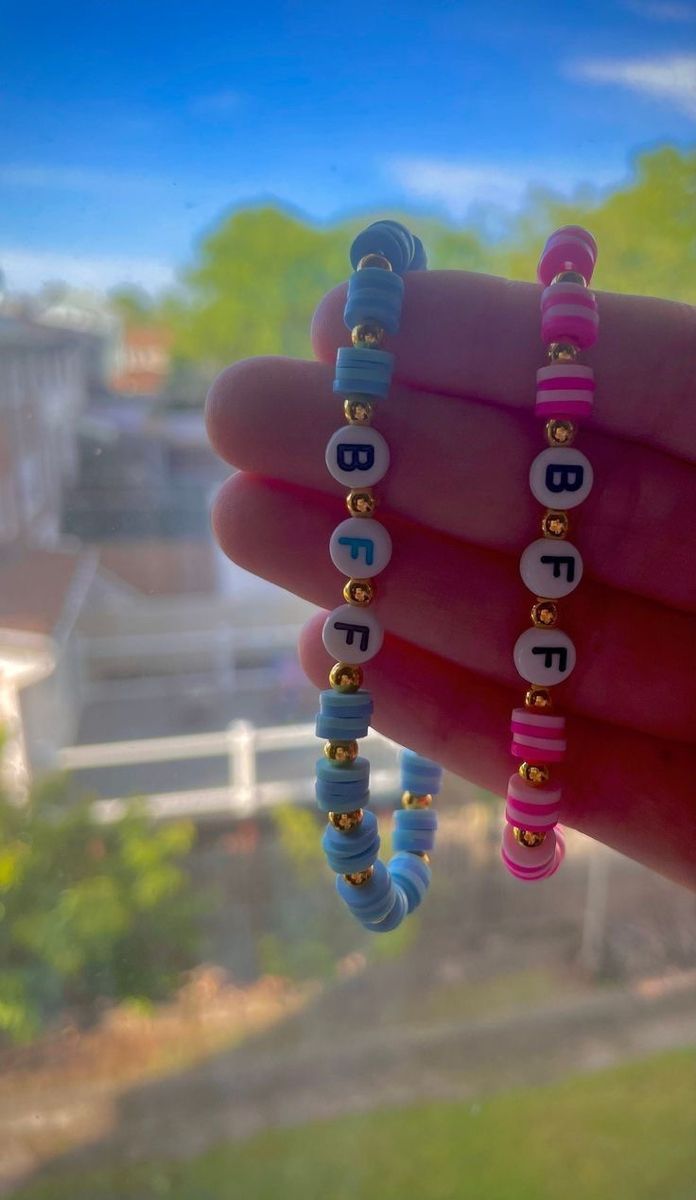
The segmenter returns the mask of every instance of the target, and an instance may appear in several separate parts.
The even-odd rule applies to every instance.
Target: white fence
[[[314,787],[312,777],[258,781],[258,755],[290,750],[318,748],[313,724],[291,725],[258,728],[248,721],[238,720],[222,731],[151,739],[142,739],[67,747],[59,751],[57,766],[71,772],[127,766],[226,757],[228,780],[226,786],[146,795],[145,800],[151,815],[158,818],[171,818],[185,815],[200,818],[225,816],[243,817],[282,802],[309,803],[313,801]],[[372,771],[370,783],[371,793],[378,795],[398,786],[398,771],[395,767]],[[125,799],[98,800],[96,808],[103,820],[115,819],[124,809]],[[396,744],[371,730],[366,740],[368,745],[377,743],[397,750]]]

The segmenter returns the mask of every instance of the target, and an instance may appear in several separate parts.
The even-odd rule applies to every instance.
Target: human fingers
[[[539,533],[540,508],[529,491],[529,464],[541,448],[534,418],[466,400],[426,394],[396,385],[389,403],[379,411],[379,427],[390,449],[390,469],[378,485],[384,509],[477,544],[515,555]],[[578,540],[588,574],[609,585],[641,594],[677,608],[696,609],[696,524],[688,515],[696,510],[696,469],[656,450],[630,443],[617,444],[609,435],[588,433],[582,445],[594,467],[595,483],[578,520]],[[331,369],[318,364],[267,358],[238,363],[223,374],[210,392],[207,421],[214,446],[224,458],[242,468],[339,495],[339,485],[329,477],[324,461],[325,444],[340,423],[331,389]]]
[[[696,839],[693,834],[696,811],[696,750],[577,717],[570,719],[567,779],[563,786],[562,821],[684,885],[696,889]],[[442,763],[445,767],[504,797],[511,768],[507,734],[511,709],[518,700],[518,693],[391,635],[386,637],[382,650],[366,671],[366,685],[375,701],[374,726],[388,737]],[[324,614],[318,614],[306,626],[300,641],[300,659],[309,678],[319,687],[325,687],[331,662],[320,640]]]
[[[410,272],[406,277],[401,329],[386,347],[396,353],[395,377],[411,386],[457,396],[463,395],[530,412],[534,409],[535,371],[543,364],[540,337],[540,285],[462,271]],[[686,304],[640,296],[606,293],[599,294],[600,338],[582,360],[594,368],[597,392],[590,427],[623,439],[633,439],[696,463],[696,409],[694,402],[696,367],[696,308]],[[346,286],[341,284],[320,302],[313,324],[313,343],[318,359],[333,364],[337,347],[350,342],[343,320]]]
[[[501,684],[521,687],[510,650],[528,618],[532,599],[525,591],[514,559],[391,517],[384,522],[399,550],[376,581],[376,613],[383,627],[399,637]],[[684,664],[696,660],[696,620],[678,612],[667,617],[663,607],[588,581],[564,601],[563,627],[578,648],[578,666],[559,691],[565,709],[674,740],[692,740],[696,723],[696,677]],[[336,502],[321,494],[241,472],[223,486],[214,509],[214,529],[223,551],[240,565],[325,608],[340,603],[339,578],[326,550],[336,522]]]

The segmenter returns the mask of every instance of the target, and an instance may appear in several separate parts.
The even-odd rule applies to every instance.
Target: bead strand
[[[316,723],[317,736],[328,739],[317,765],[316,797],[319,807],[329,819],[321,842],[329,865],[336,873],[336,888],[350,910],[368,931],[389,932],[422,902],[431,880],[429,853],[434,845],[437,820],[429,806],[441,785],[442,770],[438,765],[408,750],[401,753],[402,808],[394,813],[393,855],[388,866],[379,861],[380,840],[375,816],[369,810],[369,762],[359,755],[357,739],[367,735],[372,712],[372,697],[363,688],[362,664],[373,658],[382,645],[383,631],[371,608],[376,594],[374,579],[390,562],[392,541],[385,527],[372,517],[378,505],[373,490],[390,466],[387,442],[372,425],[376,402],[388,394],[393,367],[393,355],[382,348],[386,334],[398,332],[404,289],[402,273],[426,266],[422,243],[397,222],[381,221],[370,226],[355,238],[350,254],[354,272],[349,281],[344,317],[353,345],[338,350],[333,391],[344,396],[343,411],[348,427],[334,432],[326,448],[326,466],[335,480],[349,489],[345,500],[348,516],[333,532],[328,550],[335,566],[347,579],[342,590],[345,603],[327,616],[323,631],[324,646],[337,660],[329,675],[330,689],[320,692],[320,709]]]
[[[576,664],[576,650],[570,638],[558,628],[559,612],[557,601],[571,593],[581,581],[584,568],[579,550],[567,540],[571,523],[568,513],[588,496],[593,484],[593,470],[587,458],[574,447],[578,421],[591,414],[594,396],[593,368],[577,363],[578,353],[593,345],[598,335],[597,300],[589,288],[598,249],[591,235],[581,227],[569,226],[557,230],[547,241],[539,263],[538,280],[545,285],[541,298],[541,334],[546,347],[547,365],[537,370],[536,415],[544,421],[547,446],[532,462],[529,479],[533,496],[544,506],[540,537],[525,549],[520,560],[521,579],[536,598],[531,610],[532,627],[519,637],[513,650],[517,671],[530,684],[522,707],[513,709],[511,754],[523,761],[508,782],[504,832],[501,853],[506,868],[518,879],[535,880],[551,877],[564,859],[565,844],[559,821],[562,791],[553,774],[566,752],[565,718],[554,711],[551,688],[567,679]]]

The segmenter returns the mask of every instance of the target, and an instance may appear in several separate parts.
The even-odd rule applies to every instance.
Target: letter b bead
[[[386,441],[378,431],[370,427],[349,425],[335,432],[327,444],[325,459],[329,472],[340,483],[350,488],[369,487],[381,480],[389,467],[389,450]]]
[[[532,461],[529,478],[531,491],[536,499],[546,507],[565,510],[574,508],[584,501],[590,493],[593,482],[593,472],[591,464],[584,454],[572,447],[566,448],[549,447],[542,452]]]

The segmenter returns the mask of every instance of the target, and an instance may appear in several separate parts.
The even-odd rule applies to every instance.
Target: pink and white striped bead
[[[511,750],[512,755],[533,763],[559,762],[563,760],[566,751],[565,718],[559,714],[553,716],[529,711],[524,708],[515,708],[512,713],[511,724],[512,739]]]
[[[502,838],[501,855],[504,864],[509,872],[518,879],[524,881],[534,881],[551,877],[559,867],[565,854],[565,843],[560,830],[556,831],[552,830],[547,834],[543,842],[533,847],[520,845],[515,839],[513,827],[507,824]]]
[[[535,787],[525,782],[517,772],[509,777],[505,814],[508,824],[535,832],[547,832],[553,829],[560,817],[561,793],[560,786],[549,784]]]
[[[576,420],[591,415],[593,406],[595,385],[593,371],[591,367],[574,363],[554,363],[537,370],[536,415],[545,420],[556,418],[565,418]]]
[[[582,349],[586,349],[593,345],[597,339],[599,320],[595,295],[582,284],[571,282],[556,282],[545,288],[541,298],[541,335],[544,343],[570,341]]]
[[[597,246],[595,240],[588,231],[578,226],[563,226],[553,233],[547,241],[537,268],[538,281],[548,286],[558,274],[565,271],[576,271],[589,283],[593,273],[597,256]]]

